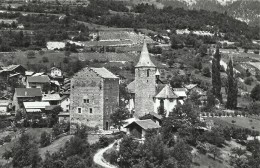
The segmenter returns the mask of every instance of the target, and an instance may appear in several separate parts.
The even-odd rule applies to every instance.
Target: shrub
[[[211,72],[209,67],[204,67],[202,71],[202,74],[207,77],[211,77]]]
[[[259,50],[254,50],[254,54],[259,54]]]
[[[109,144],[109,139],[107,137],[103,136],[102,135],[99,139],[99,143],[101,148],[107,147]]]
[[[12,136],[8,135],[4,137],[3,140],[5,142],[11,142],[11,137]]]
[[[3,145],[4,143],[4,142],[1,138],[0,140],[0,145]]]
[[[247,77],[244,81],[245,84],[250,85],[251,85],[254,80],[252,77]]]
[[[27,58],[30,59],[35,58],[35,52],[33,51],[29,51],[27,54]]]
[[[117,164],[117,160],[119,156],[118,151],[114,150],[116,149],[113,149],[109,150],[110,151],[104,153],[104,156],[105,160],[106,160],[110,163],[114,165]]]
[[[50,62],[49,61],[47,57],[46,57],[42,57],[43,64],[44,63]]]
[[[51,142],[51,134],[50,134],[45,131],[41,134],[41,138],[40,141],[41,147],[45,147],[49,145]]]
[[[234,120],[231,121],[233,124],[237,122]]]

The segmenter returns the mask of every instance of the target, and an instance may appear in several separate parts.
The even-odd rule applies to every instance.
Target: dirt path
[[[113,145],[118,141],[115,141],[115,142],[109,145],[108,147],[101,149],[95,154],[93,159],[95,163],[105,168],[117,168],[117,166],[112,165],[106,161],[105,160],[103,156],[104,152],[109,149],[113,147]]]

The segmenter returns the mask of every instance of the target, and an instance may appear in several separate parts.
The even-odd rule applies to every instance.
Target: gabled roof
[[[196,84],[188,84],[190,85],[185,85],[185,88],[189,90],[192,89],[198,85]]]
[[[97,74],[103,78],[114,78],[114,79],[118,78],[118,77],[108,70],[106,68],[102,67],[103,68],[89,68],[92,70],[97,73]]]
[[[43,94],[42,101],[59,101],[61,98],[59,94]]]
[[[10,65],[7,67],[3,67],[1,68],[5,71],[12,71],[20,67],[21,67],[25,70],[26,70],[23,66],[19,65]]]
[[[161,127],[150,119],[146,119],[148,120],[140,120],[134,121],[126,126],[124,127],[127,128],[131,126],[131,125],[135,123],[136,124],[138,125],[145,130],[150,129],[160,128]]]
[[[178,96],[179,97],[187,97],[187,95],[185,91],[174,91],[174,94]]]
[[[143,47],[141,53],[141,55],[139,61],[135,67],[156,67],[152,61],[151,61],[147,47],[146,41],[145,43],[144,41]]]
[[[49,83],[50,81],[49,77],[46,75],[42,76],[31,76],[27,78],[27,79],[29,83]]]
[[[15,88],[15,93],[17,97],[33,97],[42,96],[42,93],[40,88]]]
[[[45,109],[46,106],[50,106],[50,103],[48,102],[23,102],[25,109]]]
[[[135,93],[135,80],[133,81],[127,85],[127,90],[131,93]]]
[[[27,76],[31,76],[36,72],[30,71],[25,71],[25,75]]]
[[[169,84],[165,85],[165,87],[154,97],[158,98],[162,98],[169,99],[167,98],[173,99],[174,98],[178,98],[178,97],[173,91]]]
[[[154,112],[150,112],[149,114],[160,120],[162,119],[162,116]]]

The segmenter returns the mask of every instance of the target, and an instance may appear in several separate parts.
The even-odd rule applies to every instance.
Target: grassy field
[[[197,154],[197,155],[193,157],[193,165],[190,167],[195,168],[230,168],[232,167],[228,165],[228,164],[224,162],[225,163],[220,163],[219,161],[215,160],[214,160],[210,158],[206,155],[201,154]]]
[[[243,128],[247,128],[253,130],[260,131],[260,121],[258,120],[245,117],[223,117],[219,118],[207,118],[207,120],[211,120],[211,119],[217,124],[223,125],[226,126],[233,126],[231,125]],[[232,122],[234,119],[235,123],[233,124]],[[253,128],[254,126],[254,130]]]

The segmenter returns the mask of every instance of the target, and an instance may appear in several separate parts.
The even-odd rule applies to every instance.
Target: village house
[[[62,83],[64,82],[64,77],[62,72],[61,69],[60,69],[56,67],[52,67],[51,69],[50,76],[51,79],[59,82]]]
[[[60,105],[64,112],[69,112],[70,106],[70,96],[68,95],[63,95],[60,99]]]
[[[12,105],[10,101],[11,100],[0,100],[0,115],[7,115],[11,113],[7,113],[11,110],[11,105]]]
[[[46,75],[42,75],[44,76],[32,76],[27,78],[26,87],[27,88],[41,88],[43,90],[45,89],[47,85],[50,85],[50,80],[48,76]]]
[[[0,70],[0,79],[4,81],[6,81],[11,77],[16,77],[22,80],[22,77],[25,76],[25,72],[26,70],[23,66],[19,65],[10,65],[6,67],[1,67]]]
[[[24,108],[27,113],[32,113],[30,114],[37,113],[43,113],[45,110],[46,106],[50,106],[49,102],[23,102]]]
[[[70,122],[70,113],[68,112],[61,112],[58,114],[59,122],[60,123],[66,123]]]
[[[86,125],[90,127],[96,127],[106,130],[110,129],[110,114],[112,114],[119,105],[119,79],[112,73],[105,68],[93,68],[87,67],[82,70],[75,75],[71,81],[70,108],[70,115],[71,131],[75,130],[75,124],[82,124]]]
[[[13,98],[13,105],[14,105],[16,110],[22,108],[23,106],[23,102],[30,102],[41,101],[42,99],[42,93],[40,88],[15,88],[15,92]]]
[[[124,127],[127,129],[127,133],[128,135],[132,135],[134,137],[139,140],[145,140],[146,131],[149,129],[159,129],[160,127],[161,126],[150,119],[146,119],[148,120],[140,120],[134,121]]]
[[[52,105],[59,105],[60,104],[60,100],[61,98],[59,94],[43,94],[42,99],[43,102],[49,102],[51,106]]]

